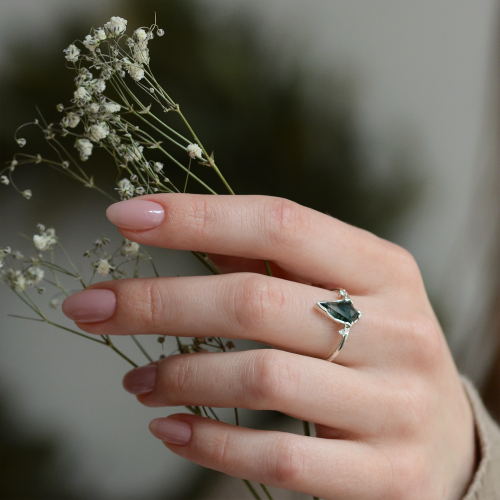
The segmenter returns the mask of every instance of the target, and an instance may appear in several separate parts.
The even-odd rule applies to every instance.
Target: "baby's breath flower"
[[[90,35],[87,35],[84,40],[83,43],[88,50],[92,52],[97,48],[100,42],[99,40],[95,38]]]
[[[125,240],[122,246],[121,253],[122,255],[126,256],[130,255],[134,255],[138,253],[140,247],[138,243],[125,239]]]
[[[26,144],[26,139],[22,138],[18,139],[17,138],[17,143],[19,146],[20,147],[24,147]]]
[[[91,97],[90,95],[85,88],[80,86],[74,93],[74,98],[77,104],[91,101]]]
[[[69,168],[70,164],[68,161],[64,161],[62,164],[62,168],[65,169]]]
[[[134,45],[133,50],[133,55],[135,60],[140,64],[149,64],[150,59],[149,56],[149,51],[147,47],[142,47],[140,43],[138,43]]]
[[[186,149],[187,152],[190,157],[194,159],[195,158],[201,158],[202,156],[202,150],[198,144],[192,143],[194,144],[189,144]]]
[[[0,183],[5,185],[9,185],[10,183],[9,178],[8,180],[7,176],[3,175],[1,176],[0,177]]]
[[[95,79],[90,82],[90,86],[93,91],[98,94],[103,93],[106,88],[106,84],[104,80],[102,79]]]
[[[104,28],[107,34],[108,38],[116,37],[124,33],[126,29],[127,24],[127,20],[117,16],[113,16],[115,17],[111,17],[110,21],[105,24]]]
[[[106,138],[109,134],[109,127],[107,123],[105,122],[99,122],[91,127],[90,130],[90,137],[94,142],[98,142]]]
[[[96,39],[102,41],[106,40],[106,33],[104,29],[100,28],[96,30],[95,29],[94,35]]]
[[[53,309],[57,309],[59,305],[59,300],[57,299],[51,299],[49,302],[49,306]]]
[[[74,128],[79,124],[80,120],[80,116],[77,114],[73,112],[69,112],[61,121],[61,123],[62,127],[67,128],[67,127]]]
[[[43,231],[41,234],[33,236],[33,241],[36,248],[40,251],[46,251],[52,249],[52,245],[56,244],[57,240],[55,236],[55,231],[53,234]]]
[[[100,260],[94,263],[93,265],[96,270],[97,273],[102,276],[106,276],[115,268],[109,263],[108,259],[100,259]]]
[[[32,191],[28,189],[26,190],[25,190],[21,193],[23,197],[29,200],[32,196]]]
[[[145,188],[141,186],[135,188],[135,193],[138,195],[143,195],[145,192]]]
[[[161,172],[164,166],[163,164],[159,162],[155,162],[153,168],[156,173],[157,173]]]
[[[80,51],[74,44],[70,44],[64,51],[66,60],[70,61],[71,62],[77,62],[79,57]]]
[[[142,158],[143,148],[144,150],[143,146],[139,146],[134,143],[135,144],[133,144],[129,146],[124,146],[123,155],[124,159],[128,161],[134,161],[139,162]]]
[[[112,102],[106,102],[104,105],[104,110],[108,113],[116,113],[120,111],[121,110],[121,106],[119,104]]]
[[[21,292],[25,290],[26,286],[26,279],[20,270],[9,269],[7,275],[10,287],[15,290]]]
[[[158,29],[157,32],[157,36],[161,37],[164,36],[165,33],[163,29]]]
[[[80,157],[82,161],[86,161],[92,153],[93,148],[93,144],[87,139],[86,139],[81,138],[76,140],[75,144],[75,148],[79,151]]]
[[[62,104],[58,104],[56,107],[57,111],[60,112],[64,111],[64,105]]]
[[[38,284],[39,282],[43,280],[45,274],[44,270],[37,266],[35,267],[30,267],[27,272],[27,275],[29,279],[29,284],[30,286]]]
[[[128,179],[124,178],[118,182],[118,193],[120,194],[121,198],[126,199],[133,197],[134,193],[134,187],[130,181]]]
[[[11,167],[9,167],[11,171],[14,171],[15,167],[18,165],[18,161],[14,159],[14,160],[11,161],[10,166]]]
[[[144,29],[140,28],[138,29],[136,29],[134,33],[134,37],[139,41],[146,41],[148,38],[147,32]]]
[[[144,78],[145,74],[143,69],[140,65],[136,64],[130,64],[127,69],[130,75],[135,81],[139,81]]]
[[[98,113],[100,108],[98,103],[91,103],[88,107],[88,109],[91,113],[96,114]]]

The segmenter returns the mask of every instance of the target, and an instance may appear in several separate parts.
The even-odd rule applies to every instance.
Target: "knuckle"
[[[389,243],[390,247],[389,254],[389,261],[391,264],[389,271],[393,276],[394,282],[406,288],[415,289],[422,286],[422,282],[420,270],[417,262],[412,254],[404,248],[392,243]]]
[[[138,314],[143,323],[153,328],[161,326],[164,315],[162,292],[157,280],[145,280],[138,291],[138,297],[140,297],[139,301]]]
[[[277,281],[255,274],[247,274],[235,284],[235,294],[234,309],[237,323],[245,330],[261,329],[268,322],[281,317],[285,302],[285,294],[283,289]]]
[[[168,388],[165,397],[169,400],[177,400],[182,399],[183,395],[189,393],[191,382],[196,372],[196,366],[192,366],[191,362],[192,358],[190,354],[182,354],[180,355],[174,355],[164,359],[159,365],[160,374],[159,379],[163,387]]]
[[[272,244],[276,244],[290,246],[296,246],[301,244],[307,237],[311,230],[312,224],[312,220],[310,212],[299,204],[286,199],[274,198],[264,206],[267,230]]]
[[[216,464],[229,474],[231,470],[236,470],[235,454],[231,452],[232,445],[231,434],[229,430],[223,428],[216,431],[213,436],[211,446],[210,459],[212,463]]]
[[[275,447],[273,455],[275,457],[273,466],[275,479],[278,485],[289,486],[301,483],[304,477],[310,453],[305,445],[294,436],[284,434],[279,437],[274,446]]]
[[[425,456],[417,446],[411,446],[399,453],[396,459],[391,459],[390,464],[391,471],[390,478],[390,482],[387,488],[388,492],[387,496],[388,500],[419,500],[422,498],[434,498],[434,495],[429,496],[430,468]]]
[[[276,403],[289,399],[290,395],[296,394],[300,378],[299,371],[293,364],[289,362],[288,357],[281,352],[272,350],[260,350],[256,352],[249,364],[250,376],[245,376],[244,381],[249,386],[245,389],[262,405],[262,409],[271,409],[276,407]]]
[[[417,313],[406,318],[404,332],[403,332],[405,344],[409,354],[408,358],[413,360],[415,367],[420,371],[424,371],[428,373],[434,373],[434,369],[441,369],[445,354],[445,348],[441,334],[438,326],[436,320],[423,313]]]
[[[192,198],[192,200],[183,211],[179,218],[182,222],[183,226],[187,226],[191,234],[200,239],[206,239],[207,231],[214,225],[217,218],[216,213],[217,211],[213,203],[209,202],[206,197],[203,196],[199,197],[197,196]]]

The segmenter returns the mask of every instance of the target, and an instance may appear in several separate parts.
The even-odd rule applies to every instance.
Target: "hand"
[[[67,299],[62,309],[83,330],[91,334],[124,335],[150,334],[195,337],[247,338],[270,345],[276,348],[241,352],[181,354],[129,372],[124,379],[124,387],[148,407],[194,405],[275,410],[315,423],[317,437],[248,429],[184,413],[152,421],[150,429],[171,451],[196,463],[235,476],[328,499],[354,499],[457,500],[463,497],[475,469],[475,436],[471,410],[444,337],[427,298],[418,267],[409,252],[376,236],[286,200],[257,196],[208,196],[164,193],[118,203],[108,208],[108,216],[126,238],[147,245],[208,252],[224,275],[214,276],[119,280],[100,283]],[[324,361],[338,346],[340,326],[318,312],[314,306],[320,300],[339,300],[334,288],[345,288],[364,317],[353,326],[347,343],[334,362]],[[274,277],[265,276],[264,258],[271,262]]]

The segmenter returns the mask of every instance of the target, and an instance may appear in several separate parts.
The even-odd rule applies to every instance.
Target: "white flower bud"
[[[92,153],[93,148],[93,144],[87,139],[77,139],[75,143],[75,147],[79,151],[80,157],[82,161],[86,161]]]
[[[60,112],[64,111],[64,105],[62,104],[58,104],[56,107],[57,111]]]
[[[157,36],[161,37],[164,36],[165,33],[163,29],[158,29],[157,32]]]
[[[120,35],[124,33],[126,29],[127,24],[127,20],[117,16],[113,16],[109,22],[104,25],[104,28],[109,38],[115,37]]]
[[[134,36],[138,41],[143,42],[141,41],[146,41],[148,38],[147,32],[144,29],[140,28],[136,30],[135,29]]]
[[[139,81],[144,78],[145,72],[144,74],[144,70],[138,65],[134,64],[128,67],[128,71],[130,75],[135,81]]]
[[[119,104],[112,102],[106,102],[104,105],[104,110],[109,113],[116,113],[120,111],[121,110],[121,106]]]
[[[62,164],[62,168],[64,169],[68,169],[70,165],[70,162],[68,161],[64,161]]]
[[[125,241],[122,247],[121,253],[125,256],[130,255],[134,255],[138,253],[140,247],[138,243],[125,239]]]
[[[108,136],[109,132],[109,127],[107,123],[105,122],[99,122],[91,127],[90,130],[90,137],[94,142],[98,142],[104,139]]]
[[[114,268],[108,261],[107,259],[100,259],[100,260],[93,264],[95,268],[97,273],[102,276],[107,276]]]
[[[61,125],[65,128],[67,127],[74,128],[79,124],[80,120],[80,116],[77,114],[73,112],[69,112],[61,121]]]
[[[101,41],[105,40],[106,38],[106,33],[104,29],[100,28],[96,30],[95,30],[94,34],[95,38]]]
[[[44,270],[39,267],[30,267],[27,272],[28,278],[30,278],[30,285],[35,285],[42,281],[45,275]]]
[[[83,43],[88,50],[92,52],[97,48],[99,44],[99,40],[95,38],[90,35],[87,35],[84,40]]]
[[[195,158],[202,158],[202,149],[198,146],[200,145],[194,143],[187,146],[186,150],[189,156],[194,159]]]
[[[65,55],[66,60],[70,61],[71,62],[77,62],[79,57],[80,51],[74,44],[70,44],[63,52],[67,55]]]
[[[17,138],[17,143],[19,146],[20,147],[24,147],[26,144],[26,139],[22,138],[18,139]]]
[[[153,168],[156,173],[157,173],[161,172],[164,166],[163,164],[159,162],[155,162]]]
[[[10,183],[9,179],[4,175],[0,176],[0,183],[5,185],[9,185]]]
[[[31,200],[32,195],[32,191],[28,189],[29,190],[26,190],[21,193],[23,197],[29,200],[30,198]]]
[[[79,87],[74,93],[74,99],[77,101],[87,102],[91,101],[91,97],[90,95],[84,87]]]

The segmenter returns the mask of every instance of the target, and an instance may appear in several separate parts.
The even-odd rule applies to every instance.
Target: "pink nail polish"
[[[125,376],[123,380],[123,387],[132,394],[136,395],[149,393],[153,390],[156,383],[157,373],[157,365],[148,365],[146,366],[140,367],[130,371]]]
[[[92,290],[84,290],[66,298],[62,305],[62,310],[65,315],[72,320],[84,323],[88,323],[104,321],[112,317],[116,307],[116,297],[113,291],[106,289],[94,289]]]
[[[159,418],[152,421],[149,427],[152,434],[159,439],[168,443],[180,445],[187,445],[191,439],[192,431],[191,426],[186,422],[172,418]]]
[[[121,228],[138,231],[152,229],[158,227],[164,219],[164,208],[159,204],[154,202],[137,199],[133,199],[116,203],[108,207],[106,214],[108,218],[112,223]]]

